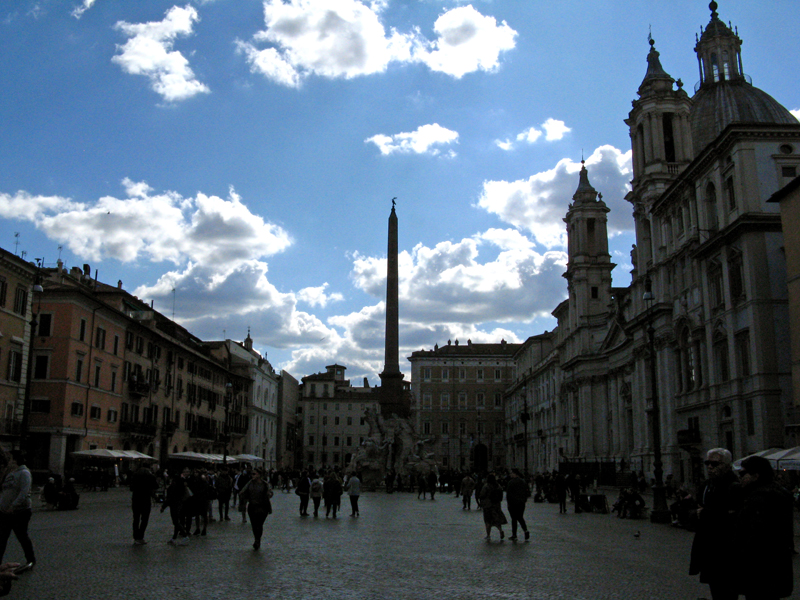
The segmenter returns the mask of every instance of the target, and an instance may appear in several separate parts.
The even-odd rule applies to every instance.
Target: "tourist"
[[[235,481],[234,488],[234,496],[236,497],[240,492],[247,484],[250,480],[251,476],[247,469],[243,469],[243,470],[237,477]],[[240,501],[239,505],[239,509],[242,515],[242,522],[247,524],[247,518],[246,507]]]
[[[24,463],[22,451],[13,451],[10,456],[6,451],[0,449],[0,473],[2,473],[2,488],[0,492],[0,563],[2,561],[10,534],[13,531],[23,551],[26,563],[16,571],[20,572],[32,569],[36,562],[33,545],[28,534],[28,526],[32,515],[31,494],[32,477],[30,472]]]
[[[730,452],[723,448],[715,448],[708,451],[705,462],[708,472],[708,478],[701,486],[697,498],[699,506],[697,527],[691,551],[690,576],[699,574],[701,583],[709,584],[712,600],[736,599],[738,595],[734,578],[735,569],[733,565],[736,558],[735,523],[740,506],[741,489],[737,476],[733,473],[731,465],[732,458]]]
[[[308,516],[308,508],[310,488],[310,480],[308,476],[308,472],[303,470],[299,478],[295,490],[296,495],[298,495],[300,499],[299,512],[300,516]]]
[[[331,472],[326,475],[323,485],[323,494],[326,510],[326,518],[328,518],[332,511],[335,520],[338,507],[339,509],[340,500],[342,493],[342,485],[335,473]]]
[[[272,489],[268,481],[264,480],[264,474],[263,469],[259,467],[253,470],[251,479],[240,492],[239,496],[240,502],[240,506],[245,506],[251,521],[251,527],[254,539],[253,547],[256,551],[260,548],[264,522],[272,510],[270,499],[273,495]]]
[[[183,476],[175,473],[172,477],[165,494],[165,499],[160,512],[163,513],[168,507],[170,510],[170,515],[173,525],[173,534],[171,539],[167,543],[171,545],[187,545],[189,542],[188,532],[185,528],[184,515],[184,505],[191,496],[189,489]]]
[[[216,478],[216,490],[218,503],[219,521],[230,521],[229,514],[229,508],[232,490],[233,481],[228,471],[227,467],[223,467],[220,473]]]
[[[485,483],[482,487],[480,493],[481,507],[482,507],[487,540],[491,540],[491,528],[496,526],[500,533],[500,539],[504,540],[504,534],[502,526],[508,522],[502,510],[503,490],[499,485],[494,474],[490,473],[487,477]]]
[[[793,502],[790,493],[774,481],[774,472],[768,460],[757,455],[743,459],[739,473],[743,496],[742,506],[735,525],[737,547],[735,554],[737,561],[734,571],[737,575],[737,591],[743,594],[747,600],[771,600],[790,596],[793,588],[792,552],[793,544]]]
[[[135,545],[143,545],[147,543],[144,537],[148,525],[152,504],[152,500],[158,487],[158,483],[154,475],[150,469],[144,465],[140,465],[130,480],[130,488],[132,495],[133,529],[133,537]]]
[[[349,495],[351,506],[351,517],[359,517],[359,507],[358,503],[361,492],[361,481],[356,471],[350,477],[345,488],[349,493]]]
[[[471,510],[472,495],[475,488],[475,481],[468,472],[461,481],[462,510]]]
[[[322,500],[324,487],[321,475],[312,474],[313,479],[310,485],[309,495],[313,503],[314,509],[314,513],[313,515],[316,519],[318,516],[319,508]]]
[[[416,477],[416,481],[418,488],[418,495],[417,499],[420,499],[420,495],[423,500],[426,499],[427,483],[426,476],[422,473],[418,473]]]
[[[54,510],[57,508],[59,492],[55,477],[49,477],[47,482],[44,486],[42,491],[41,498],[44,503],[47,510]]]
[[[531,494],[529,486],[523,478],[521,472],[515,468],[511,470],[510,478],[506,488],[507,506],[511,519],[512,535],[509,540],[517,541],[517,526],[519,524],[524,533],[526,542],[530,539],[530,533],[528,530],[523,516],[526,502]]]
[[[431,501],[435,499],[435,494],[437,490],[437,486],[438,484],[436,472],[434,470],[430,470],[427,476],[427,489],[429,489]]]
[[[556,473],[554,484],[554,489],[559,505],[559,514],[567,514],[566,502],[567,496],[567,481],[562,473]]]

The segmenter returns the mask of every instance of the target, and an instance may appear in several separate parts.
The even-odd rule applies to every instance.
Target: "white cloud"
[[[378,134],[364,141],[368,143],[374,143],[383,155],[388,155],[396,153],[405,154],[411,153],[437,155],[441,152],[438,146],[457,143],[459,135],[456,131],[450,130],[435,123],[421,126],[413,132],[405,132],[392,135]],[[454,157],[456,152],[450,150],[447,156]]]
[[[194,23],[200,20],[195,7],[188,5],[182,8],[175,6],[167,11],[163,21],[134,24],[121,21],[114,26],[130,38],[126,43],[117,47],[120,53],[112,58],[127,73],[146,76],[150,79],[152,89],[169,102],[184,100],[201,93],[206,93],[210,91],[206,85],[197,80],[186,58],[180,52],[172,50],[176,37],[192,35]]]
[[[534,143],[542,136],[542,132],[534,127],[530,127],[530,128],[522,132],[516,136],[516,141],[524,141],[528,143]]]
[[[791,114],[799,121],[800,121],[800,108],[796,109],[790,110]]]
[[[500,53],[514,48],[517,33],[503,21],[499,26],[494,17],[483,15],[469,5],[450,10],[441,15],[434,24],[434,30],[438,35],[438,39],[431,44],[433,51],[422,51],[418,53],[418,59],[423,61],[429,68],[459,78],[468,73],[481,70],[490,72],[498,67]]]
[[[549,117],[542,125],[546,133],[545,139],[548,141],[560,140],[568,132],[572,130],[568,127],[566,127],[564,122]]]
[[[313,307],[326,307],[329,302],[340,301],[344,300],[344,296],[340,293],[327,294],[325,291],[329,284],[326,281],[322,286],[314,287],[308,287],[300,290],[297,294],[298,300],[306,303]]]
[[[251,41],[237,41],[237,49],[245,55],[252,71],[288,87],[299,87],[306,76],[315,75],[330,78],[351,78],[384,72],[391,63],[425,63],[430,69],[460,78],[467,73],[481,70],[490,71],[498,68],[500,52],[513,49],[516,32],[504,23],[498,25],[494,18],[482,15],[470,5],[445,12],[435,21],[434,30],[438,37],[432,42],[425,39],[415,27],[409,34],[386,28],[380,19],[388,1],[377,0],[367,4],[358,0],[265,0],[264,7],[266,29],[256,34]]]
[[[84,13],[88,10],[95,4],[96,0],[83,0],[82,4],[75,7],[71,14],[71,15],[77,19],[80,19]]]
[[[510,181],[485,181],[478,206],[496,215],[503,221],[521,230],[527,230],[537,242],[548,248],[564,248],[566,244],[566,233],[563,218],[578,184],[578,173],[582,165],[570,159],[561,159],[553,169],[535,174],[524,180]],[[590,182],[603,196],[603,200],[610,207],[608,230],[610,235],[632,229],[631,208],[624,198],[628,190],[628,182],[631,176],[631,151],[623,152],[611,146],[598,147],[586,161]]]
[[[65,244],[76,254],[92,260],[112,258],[125,262],[146,258],[152,262],[170,261],[175,264],[196,263],[236,264],[281,252],[290,245],[291,239],[285,231],[249,211],[232,188],[227,199],[198,193],[195,198],[185,198],[174,192],[155,193],[146,183],[124,179],[123,183],[128,197],[120,199],[107,196],[92,204],[75,202],[67,198],[34,196],[22,191],[14,195],[0,194],[0,218],[30,220],[51,238]]]

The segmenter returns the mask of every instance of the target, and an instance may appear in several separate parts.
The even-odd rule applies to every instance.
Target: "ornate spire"
[[[588,172],[585,166],[585,161],[582,159],[579,180],[579,184],[573,197],[575,204],[596,201],[598,194],[589,181],[588,176]]]

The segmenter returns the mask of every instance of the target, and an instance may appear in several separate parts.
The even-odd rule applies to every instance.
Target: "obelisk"
[[[385,358],[384,371],[380,374],[381,382],[381,407],[383,416],[390,416],[393,412],[399,416],[407,416],[410,408],[404,400],[403,385],[404,375],[400,372],[399,363],[399,352],[398,267],[398,220],[395,209],[395,199],[393,199],[388,224],[387,276],[386,295]]]

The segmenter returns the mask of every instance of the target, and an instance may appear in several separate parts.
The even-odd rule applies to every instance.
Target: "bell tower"
[[[568,265],[564,276],[568,282],[571,328],[595,324],[605,324],[611,302],[612,270],[616,265],[612,263],[608,248],[607,214],[610,210],[602,200],[602,195],[597,192],[589,182],[587,168],[582,160],[579,184],[564,220],[567,226],[568,240]]]

